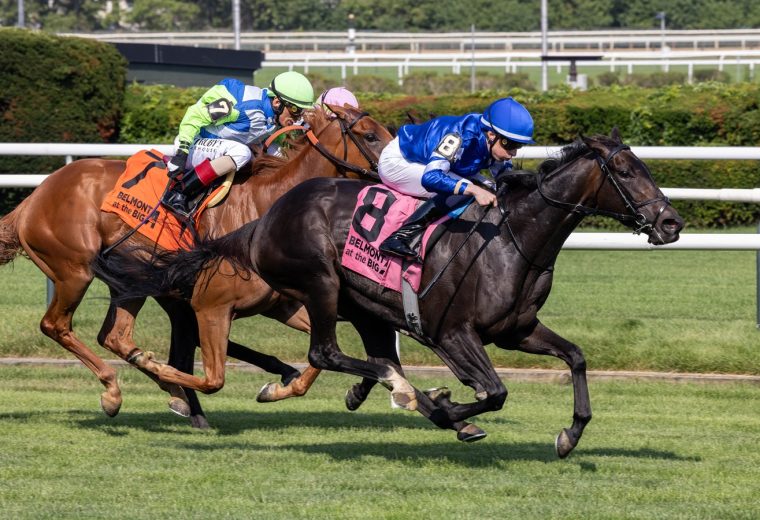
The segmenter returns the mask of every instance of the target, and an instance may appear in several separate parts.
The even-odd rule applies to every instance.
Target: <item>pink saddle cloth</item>
[[[420,286],[422,267],[420,263],[406,261],[400,258],[380,253],[379,246],[391,233],[400,228],[403,223],[415,210],[422,200],[399,193],[383,185],[373,185],[365,188],[359,193],[341,261],[343,266],[387,288],[400,292],[402,276],[417,292]],[[423,260],[426,245],[436,226],[450,217],[444,216],[427,228],[423,236],[421,247]]]

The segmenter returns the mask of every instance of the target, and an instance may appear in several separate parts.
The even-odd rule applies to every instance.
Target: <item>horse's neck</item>
[[[583,219],[583,215],[550,204],[542,196],[537,188],[521,200],[515,202],[515,209],[509,222],[516,222],[512,226],[519,248],[533,264],[547,267],[553,264],[563,245],[569,236],[577,227]],[[578,163],[575,168],[569,165],[543,182],[541,189],[545,195],[569,205],[589,203],[586,199],[590,194],[586,188],[588,170],[585,164]]]
[[[278,198],[295,186],[309,179],[319,177],[338,177],[338,171],[334,164],[322,156],[314,146],[308,145],[294,159],[284,163],[277,171],[266,175],[253,175],[239,184],[234,184],[227,199],[219,206],[208,211],[201,228],[218,235],[233,231],[246,223],[261,217]],[[326,148],[331,150],[338,145],[327,143]]]

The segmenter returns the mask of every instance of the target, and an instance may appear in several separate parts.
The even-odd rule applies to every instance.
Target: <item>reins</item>
[[[585,216],[598,215],[611,217],[623,223],[632,223],[635,234],[639,234],[643,231],[656,232],[656,226],[665,209],[670,202],[667,196],[656,197],[637,203],[613,176],[609,166],[610,162],[618,153],[631,149],[628,145],[620,144],[609,153],[606,159],[602,158],[600,154],[593,150],[594,157],[606,179],[610,181],[630,214],[619,213],[577,204],[569,203],[552,198],[543,191],[542,186],[543,180],[567,165],[562,165],[545,175],[536,174],[537,182],[537,191],[545,202],[552,206]],[[444,272],[488,214],[492,206],[488,206],[470,229],[464,239],[445,264],[434,276],[424,290],[419,293],[419,298],[423,299],[438,281]],[[502,217],[497,227],[505,225],[516,251],[531,268],[550,273],[554,269],[554,265],[544,266],[535,263],[527,256],[518,243],[516,235],[510,225],[507,211],[502,209]],[[653,221],[649,222],[644,214],[639,211],[643,207],[661,201],[667,203],[661,207]],[[503,184],[496,193],[497,199],[502,199],[507,184]]]
[[[375,179],[379,179],[376,162],[360,142],[352,130],[353,126],[363,118],[369,115],[367,112],[362,112],[350,123],[339,117],[338,120],[341,127],[341,134],[344,148],[343,159],[336,156],[324,147],[307,122],[302,125],[289,125],[278,130],[263,143],[266,150],[278,137],[284,133],[292,131],[302,131],[312,146],[324,157],[336,165],[345,178],[347,170],[348,171],[367,177]],[[370,170],[347,162],[348,148],[346,137],[350,138],[362,155],[368,162]]]
[[[642,202],[636,203],[630,195],[613,176],[609,166],[610,162],[618,153],[631,149],[628,145],[620,144],[611,151],[605,160],[597,151],[592,150],[595,159],[605,177],[614,187],[630,214],[614,212],[592,207],[564,202],[550,197],[543,189],[543,182],[545,178],[556,172],[559,168],[545,175],[537,174],[537,190],[545,202],[552,206],[585,216],[598,215],[610,217],[622,223],[631,223],[635,234],[639,234],[643,231],[655,231],[655,227],[666,207],[670,202],[667,196],[656,197]],[[667,203],[661,207],[654,221],[649,222],[644,214],[639,211],[643,207],[661,201]]]

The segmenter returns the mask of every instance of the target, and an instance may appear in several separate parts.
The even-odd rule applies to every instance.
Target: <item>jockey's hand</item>
[[[183,172],[184,172],[186,163],[188,158],[188,153],[182,150],[178,150],[177,152],[169,162],[167,166],[168,173],[170,177],[174,177]]]
[[[484,189],[471,183],[469,183],[463,194],[474,196],[478,204],[482,206],[497,206],[497,199],[494,193]]]

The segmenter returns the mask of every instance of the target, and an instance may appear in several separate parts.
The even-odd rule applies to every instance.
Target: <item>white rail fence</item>
[[[539,60],[519,60],[510,55],[492,59],[477,58],[463,54],[434,59],[424,56],[391,57],[372,60],[357,56],[342,58],[314,58],[303,56],[284,59],[266,59],[262,64],[262,69],[272,68],[276,69],[303,70],[306,75],[314,69],[339,68],[342,81],[346,80],[349,74],[358,75],[361,69],[388,69],[395,70],[398,84],[403,85],[404,79],[412,69],[446,68],[451,70],[453,74],[460,74],[471,69],[490,69],[497,68],[507,73],[516,73],[530,69],[540,69],[544,63]],[[672,69],[685,70],[688,83],[693,83],[695,69],[708,68],[724,71],[727,67],[731,67],[736,80],[754,80],[756,67],[760,64],[760,54],[754,52],[748,56],[732,56],[720,55],[713,58],[680,58],[673,56],[651,56],[647,59],[621,59],[614,57],[603,60],[576,60],[577,71],[587,73],[589,69],[607,69],[613,72],[622,70],[629,74],[633,74],[635,69],[657,67],[667,72]],[[570,58],[566,62],[555,61],[550,66],[555,68],[558,74],[570,68]]]
[[[239,34],[241,48],[267,51],[289,51],[314,52],[346,49],[350,45],[359,52],[378,50],[395,50],[422,53],[433,50],[471,50],[474,44],[475,49],[501,49],[509,51],[523,49],[541,49],[541,33],[537,31],[531,32],[475,32],[474,37],[471,32],[429,33],[400,33],[353,31],[351,40],[348,30],[340,32],[243,32]],[[760,48],[760,29],[739,29],[733,30],[647,30],[548,31],[548,47],[550,52],[562,52],[583,49],[590,50],[661,49],[665,46],[673,50],[686,49]],[[68,35],[91,38],[112,42],[147,43],[225,48],[235,48],[235,35],[232,31],[220,32],[152,33],[146,32],[124,33],[77,33]]]
[[[646,237],[622,233],[573,233],[564,245],[564,249],[610,250],[757,250],[757,325],[760,329],[760,227],[757,234],[694,234],[684,233],[676,243],[660,246],[653,246],[646,241]],[[163,144],[140,145],[51,143],[0,143],[0,155],[57,156],[65,157],[68,164],[74,157],[93,156],[128,156],[147,148],[154,148],[164,153],[171,153],[174,146]],[[633,146],[632,151],[642,159],[739,160],[760,160],[760,147],[659,147]],[[674,200],[714,200],[749,203],[760,203],[760,188],[748,189],[706,189],[662,188],[664,194]],[[0,175],[0,188],[17,187],[37,187],[48,175],[12,175]],[[517,159],[543,159],[557,152],[561,146],[547,147],[534,146],[522,148],[518,153]],[[51,295],[51,286],[48,282],[48,302]]]

